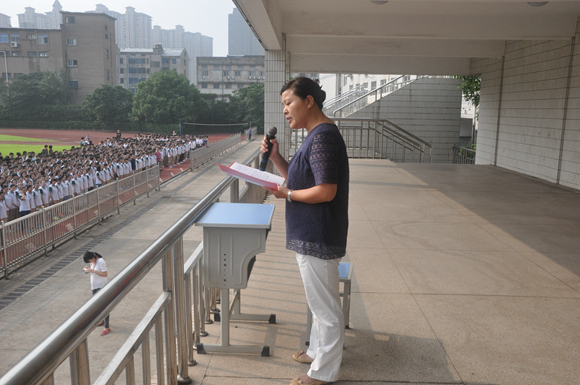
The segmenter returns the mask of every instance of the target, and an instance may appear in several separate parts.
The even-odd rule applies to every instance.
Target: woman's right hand
[[[276,139],[271,139],[270,142],[272,145],[272,147],[269,158],[273,160],[280,156],[279,151],[279,147],[278,143]],[[267,136],[265,135],[262,141],[261,145],[260,150],[262,153],[266,153],[268,150]]]

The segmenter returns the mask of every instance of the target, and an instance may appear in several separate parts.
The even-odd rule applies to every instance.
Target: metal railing
[[[43,254],[47,254],[49,247],[55,247],[57,243],[76,237],[79,232],[98,223],[106,216],[116,210],[120,213],[120,207],[129,202],[135,203],[138,196],[145,194],[149,195],[150,190],[158,190],[160,185],[159,169],[157,165],[150,168],[62,202],[46,207],[41,207],[35,212],[7,223],[1,222],[0,227],[1,240],[0,245],[0,271],[7,279],[10,272],[15,270],[21,265]]]
[[[470,149],[465,147],[453,145],[453,157],[452,164],[474,164],[475,160],[476,150]]]
[[[242,134],[238,133],[212,144],[208,147],[201,147],[194,150],[190,151],[190,169],[192,170],[196,168],[242,142]]]
[[[339,129],[345,142],[349,158],[389,159],[396,162],[417,162],[421,163],[428,162],[432,163],[432,145],[397,125],[385,119],[381,120],[366,118],[331,118]],[[289,149],[290,156],[294,155],[302,143],[307,134],[305,129],[291,131]]]
[[[340,98],[333,102],[327,103],[323,110],[326,115],[330,117],[346,117],[356,112],[390,94],[425,76],[409,75],[401,75],[392,80],[369,91],[359,89],[355,92],[350,92],[345,95],[346,97]]]
[[[240,190],[239,180],[227,176],[199,202],[166,231],[103,288],[14,366],[0,380],[0,385],[54,385],[56,369],[68,358],[70,365],[70,383],[77,385],[87,385],[91,383],[89,370],[90,354],[87,343],[88,336],[101,320],[121,303],[122,299],[160,262],[162,266],[163,286],[161,294],[123,345],[97,379],[95,385],[113,384],[124,372],[127,385],[136,384],[135,356],[141,349],[142,375],[142,384],[150,384],[155,371],[158,385],[192,382],[187,367],[195,364],[194,346],[205,333],[205,323],[212,301],[212,291],[202,287],[201,270],[203,244],[199,245],[185,263],[183,255],[183,236],[203,211],[229,189],[230,201],[260,203],[265,196],[265,189],[248,183]],[[257,167],[261,153],[257,150],[243,163]],[[153,330],[155,337],[155,354],[151,351],[150,334]]]

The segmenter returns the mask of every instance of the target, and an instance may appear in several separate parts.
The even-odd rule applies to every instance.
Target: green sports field
[[[21,136],[8,135],[0,134],[0,152],[2,156],[6,156],[11,152],[15,154],[19,152],[22,153],[23,151],[40,153],[44,147],[44,144],[39,143],[47,143],[47,139],[32,138]],[[71,145],[53,145],[53,151],[60,151],[63,149],[70,149]],[[7,142],[14,142],[12,143],[5,143]]]

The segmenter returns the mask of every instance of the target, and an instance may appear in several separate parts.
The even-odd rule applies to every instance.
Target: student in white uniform
[[[83,257],[84,262],[90,265],[84,267],[85,272],[89,273],[92,293],[94,295],[107,284],[108,273],[106,263],[100,254],[90,251],[86,251]],[[111,332],[109,322],[111,318],[108,314],[104,320],[98,326],[104,325],[104,329],[101,333],[101,336],[105,336]]]

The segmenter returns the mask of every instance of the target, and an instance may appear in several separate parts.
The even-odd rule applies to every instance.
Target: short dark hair
[[[294,94],[301,98],[302,100],[306,99],[309,95],[313,97],[314,101],[321,110],[323,109],[323,103],[326,98],[326,93],[321,88],[319,84],[309,78],[303,77],[298,77],[286,83],[281,89],[280,94],[281,95],[287,90],[292,90]]]
[[[102,256],[98,253],[90,251],[86,251],[84,255],[83,256],[83,260],[85,263],[89,263],[91,259],[96,258],[102,258]]]

